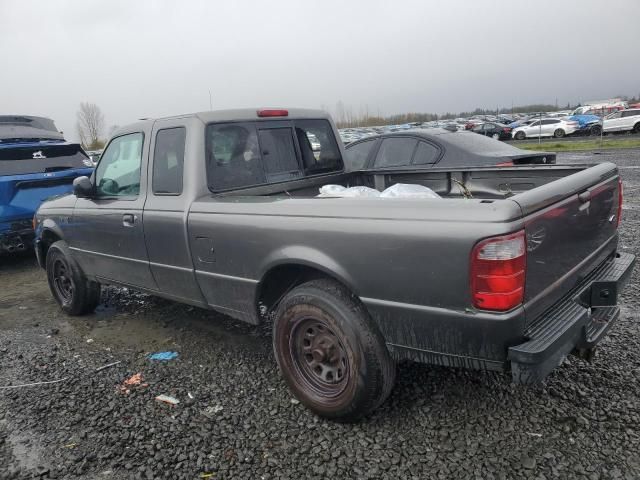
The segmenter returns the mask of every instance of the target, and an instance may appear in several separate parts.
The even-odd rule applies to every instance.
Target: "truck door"
[[[188,147],[185,119],[169,119],[156,122],[151,140],[151,151],[148,177],[150,186],[144,211],[144,222],[145,236],[150,262],[150,268],[160,291],[178,300],[201,305],[206,305],[196,281],[193,264],[190,253],[186,225],[187,212],[189,208],[188,189],[183,186],[185,152]]]
[[[142,218],[146,192],[146,174],[146,159],[148,151],[148,139],[145,145],[145,135],[142,129],[120,135],[112,139],[106,148],[93,175],[95,190],[91,198],[78,198],[73,215],[73,228],[69,229],[69,237],[70,247],[85,272],[103,279],[154,290],[156,286],[149,267],[149,262],[145,244]]]

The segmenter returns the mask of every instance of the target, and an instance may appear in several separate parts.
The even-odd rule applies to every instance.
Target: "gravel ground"
[[[466,371],[405,363],[400,365],[397,385],[387,403],[359,425],[342,425],[319,420],[292,399],[279,375],[271,351],[270,326],[250,327],[202,310],[117,289],[105,289],[98,313],[84,318],[65,317],[53,303],[44,276],[30,256],[2,260],[0,264],[0,386],[65,379],[59,383],[14,389],[0,389],[0,478],[128,479],[133,478],[199,479],[399,478],[486,479],[536,478],[640,479],[640,280],[637,268],[622,298],[623,314],[591,364],[572,358],[535,389],[511,385],[507,375]],[[623,249],[640,255],[640,150],[606,152],[597,159],[616,161],[621,167],[627,193],[621,244]],[[168,362],[151,362],[145,355],[159,350],[176,350],[180,357]],[[129,387],[129,394],[120,389],[124,380],[141,372],[143,385]],[[181,401],[176,407],[153,400],[159,393],[174,396]],[[588,154],[559,155],[562,161],[589,161]],[[97,367],[119,361],[118,365],[96,372]]]

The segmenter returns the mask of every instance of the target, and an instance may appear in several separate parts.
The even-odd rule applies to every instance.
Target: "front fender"
[[[36,214],[35,236],[34,247],[39,266],[44,269],[46,265],[46,250],[50,244],[58,239],[62,239],[64,238],[62,229],[52,218],[46,218],[40,221],[38,214]]]

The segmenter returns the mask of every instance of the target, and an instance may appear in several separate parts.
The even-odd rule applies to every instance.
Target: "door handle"
[[[123,214],[123,226],[128,227],[132,227],[134,224],[137,217],[136,215],[132,214]]]

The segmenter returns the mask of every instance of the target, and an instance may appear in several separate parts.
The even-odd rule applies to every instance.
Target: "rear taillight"
[[[503,132],[507,133],[511,132],[511,128],[507,127],[505,127],[501,130],[503,130]]]
[[[514,166],[514,165],[513,161],[506,161],[508,162],[504,162],[496,164],[496,166],[506,167],[507,166]]]
[[[471,288],[473,304],[477,309],[499,311],[507,311],[519,305],[523,302],[525,286],[526,260],[526,239],[524,230],[505,236],[493,237],[479,242],[473,249],[471,260]]]
[[[623,195],[623,184],[621,178],[619,178],[618,181],[618,207],[616,221],[616,228],[618,228],[620,224],[622,215]]]

